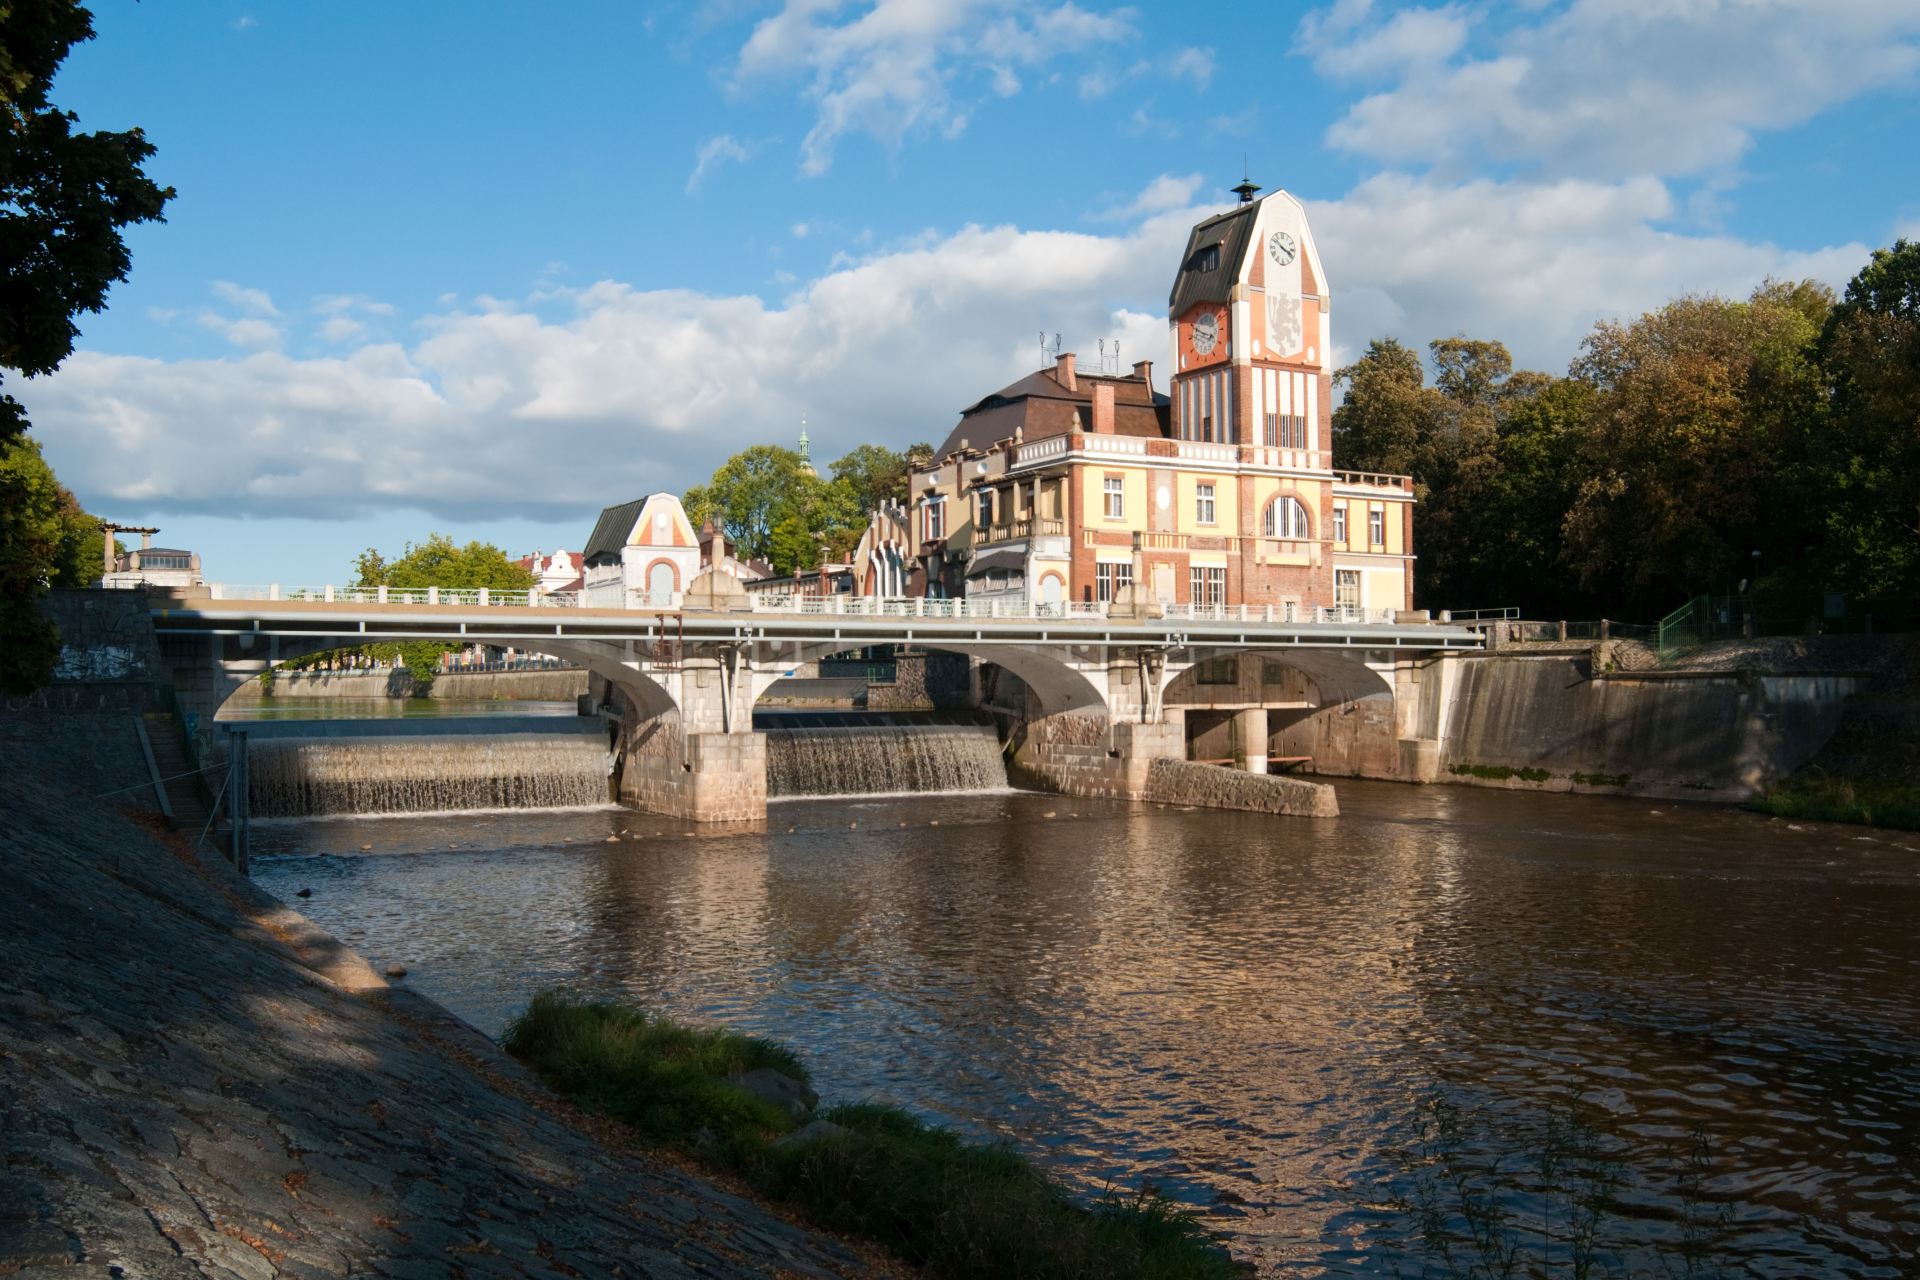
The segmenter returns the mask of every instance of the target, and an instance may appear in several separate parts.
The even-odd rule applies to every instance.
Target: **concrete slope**
[[[74,1275],[205,1276],[740,1276],[873,1274],[873,1263],[668,1163],[601,1143],[487,1040],[421,998],[388,986],[348,949],[214,863],[197,861],[154,817],[142,823],[108,809],[64,745],[62,720],[0,716],[0,775],[6,778],[0,841],[0,1152],[0,1275],[77,1263]]]

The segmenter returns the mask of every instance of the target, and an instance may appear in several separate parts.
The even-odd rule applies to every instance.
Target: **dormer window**
[[[1188,272],[1210,272],[1218,269],[1220,262],[1220,249],[1217,243],[1200,248],[1192,255],[1185,266]]]

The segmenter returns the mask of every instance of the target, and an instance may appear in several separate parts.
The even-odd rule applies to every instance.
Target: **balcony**
[[[1411,496],[1413,492],[1413,478],[1406,475],[1344,471],[1334,471],[1335,484],[1353,487],[1393,490]]]
[[[1065,521],[1056,519],[1039,519],[1025,518],[995,524],[983,530],[975,545],[986,545],[1004,542],[1026,540],[1039,536],[1065,537],[1066,532]]]

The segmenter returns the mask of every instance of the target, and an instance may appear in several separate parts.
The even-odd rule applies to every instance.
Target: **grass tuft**
[[[1148,1187],[1129,1197],[1108,1196],[1089,1208],[1006,1144],[971,1144],[896,1107],[873,1104],[839,1105],[819,1113],[839,1130],[804,1142],[774,1142],[795,1126],[790,1116],[728,1084],[725,1077],[766,1066],[803,1081],[807,1071],[791,1051],[764,1040],[723,1031],[692,1029],[618,1005],[583,1002],[552,992],[540,994],[506,1032],[505,1047],[576,1104],[627,1122],[650,1141],[674,1146],[746,1180],[765,1196],[792,1205],[822,1228],[864,1236],[934,1276],[996,1275],[1031,1280],[1124,1276],[1153,1280],[1208,1280],[1238,1275],[1231,1261],[1191,1214]]]
[[[1784,818],[1848,823],[1906,830],[1920,830],[1920,783],[1862,778],[1849,779],[1821,773],[1799,774],[1749,804],[1755,810]]]

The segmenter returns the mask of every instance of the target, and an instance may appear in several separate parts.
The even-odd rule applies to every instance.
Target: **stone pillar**
[[[1266,774],[1268,770],[1268,717],[1265,707],[1239,709],[1234,714],[1234,728],[1236,767],[1247,772]]]

